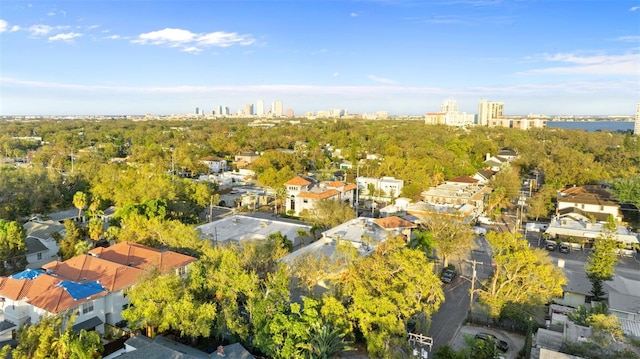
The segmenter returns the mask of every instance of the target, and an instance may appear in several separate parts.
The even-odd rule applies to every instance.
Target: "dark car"
[[[568,253],[570,252],[570,248],[569,245],[562,243],[564,244],[560,244],[558,247],[559,252],[564,253]]]
[[[477,333],[475,336],[476,339],[487,341],[491,340],[492,341],[496,344],[497,348],[503,352],[504,352],[508,351],[509,347],[508,343],[506,341],[498,339],[495,335],[489,333],[481,332],[482,333]]]
[[[441,276],[441,278],[442,282],[447,283],[451,283],[457,274],[455,270],[456,269],[448,268],[444,270]]]
[[[554,251],[556,250],[557,244],[554,242],[547,241],[545,247],[546,249],[550,251]]]

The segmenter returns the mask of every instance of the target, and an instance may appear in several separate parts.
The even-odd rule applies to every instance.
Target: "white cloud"
[[[210,33],[205,33],[197,34],[187,30],[172,28],[166,28],[162,30],[140,34],[137,39],[133,40],[132,43],[142,44],[165,45],[172,47],[182,47],[182,51],[191,52],[196,48],[205,47],[227,47],[235,45],[247,46],[253,44],[256,40],[249,35],[240,35],[236,33],[223,32],[219,31]]]
[[[45,36],[54,30],[53,29],[52,27],[47,25],[32,25],[27,29],[31,34],[33,36]]]
[[[384,78],[373,75],[368,75],[367,78],[376,82],[387,84],[393,84],[397,83],[395,80]]]
[[[360,15],[357,13],[353,12],[349,14],[351,15],[349,16],[353,17],[357,17]]]
[[[111,35],[109,36],[103,37],[104,39],[115,40],[122,39],[123,37],[119,35],[117,35],[113,34],[115,35]]]
[[[49,37],[48,40],[51,41],[64,41],[69,42],[76,38],[80,37],[83,35],[79,33],[65,33],[63,34],[58,34],[54,36]]]
[[[7,31],[8,24],[5,20],[1,19],[0,20],[0,33]]]
[[[197,38],[197,43],[200,45],[204,45],[224,47],[228,47],[237,44],[244,46],[250,45],[254,43],[256,39],[254,39],[248,35],[240,35],[236,33],[229,33],[217,31],[219,32],[215,32],[201,35]]]
[[[15,32],[21,30],[21,27],[18,25],[13,25],[9,31],[10,32]]]
[[[638,75],[640,72],[638,65],[640,62],[640,54],[606,55],[598,55],[584,56],[568,53],[559,53],[557,54],[543,54],[539,56],[539,60],[554,63],[560,63],[565,65],[534,69],[522,72],[519,74],[549,74],[564,75],[579,74],[602,75]]]
[[[621,36],[615,39],[617,41],[628,42],[632,42],[637,43],[635,42],[640,42],[640,35],[632,35],[628,36]]]
[[[187,47],[182,49],[183,52],[186,52],[194,54],[199,54],[203,50],[197,47],[191,46],[192,47]]]
[[[636,11],[640,9],[640,6],[634,6],[630,8],[629,11]]]

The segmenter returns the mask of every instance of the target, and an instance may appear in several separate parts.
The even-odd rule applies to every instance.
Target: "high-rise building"
[[[256,106],[256,112],[255,114],[260,117],[261,115],[262,117],[265,113],[264,108],[264,101],[262,100],[258,100]]]
[[[640,103],[637,104],[636,112],[634,130],[634,135],[639,136],[640,136]]]
[[[195,109],[195,113],[197,116],[200,112],[200,111],[199,107],[196,107]]]
[[[491,120],[503,117],[503,113],[504,103],[500,102],[491,102],[485,99],[480,99],[478,109],[477,124],[483,126],[488,126]]]
[[[441,106],[441,112],[445,113],[454,112],[458,112],[457,102],[455,100],[451,99],[446,99],[448,100],[444,100]]]
[[[248,116],[252,116],[253,114],[253,104],[245,104],[244,111],[244,115]]]
[[[226,115],[223,112],[223,106],[221,105],[220,104],[217,108],[216,114],[219,116],[221,116]]]
[[[282,101],[275,101],[272,106],[272,116],[277,117],[282,117],[283,115],[283,105]]]

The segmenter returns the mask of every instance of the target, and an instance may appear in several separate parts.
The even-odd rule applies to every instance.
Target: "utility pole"
[[[464,261],[472,264],[472,276],[471,280],[470,299],[469,309],[468,316],[469,321],[472,322],[472,308],[474,301],[475,286],[476,276],[476,265],[480,264],[481,265],[485,264],[482,262],[476,261],[475,259],[473,260],[464,260]]]
[[[212,222],[213,220],[213,195],[211,195],[210,198],[209,216],[209,221]]]

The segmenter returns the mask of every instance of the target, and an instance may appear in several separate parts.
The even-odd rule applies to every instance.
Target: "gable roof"
[[[313,182],[311,182],[304,178],[300,176],[297,176],[292,179],[284,183],[285,185],[298,186],[306,186],[311,184]]]
[[[28,236],[25,240],[26,245],[27,249],[27,254],[35,254],[35,253],[47,251],[48,249],[38,238],[30,236]]]
[[[479,180],[469,176],[459,176],[452,179],[445,181],[447,182],[466,183],[474,184],[479,182]]]
[[[55,232],[60,233],[64,231],[65,227],[58,222],[49,220],[50,221],[30,221],[23,224],[25,230],[28,237],[34,237],[45,240],[51,238],[51,234]]]

